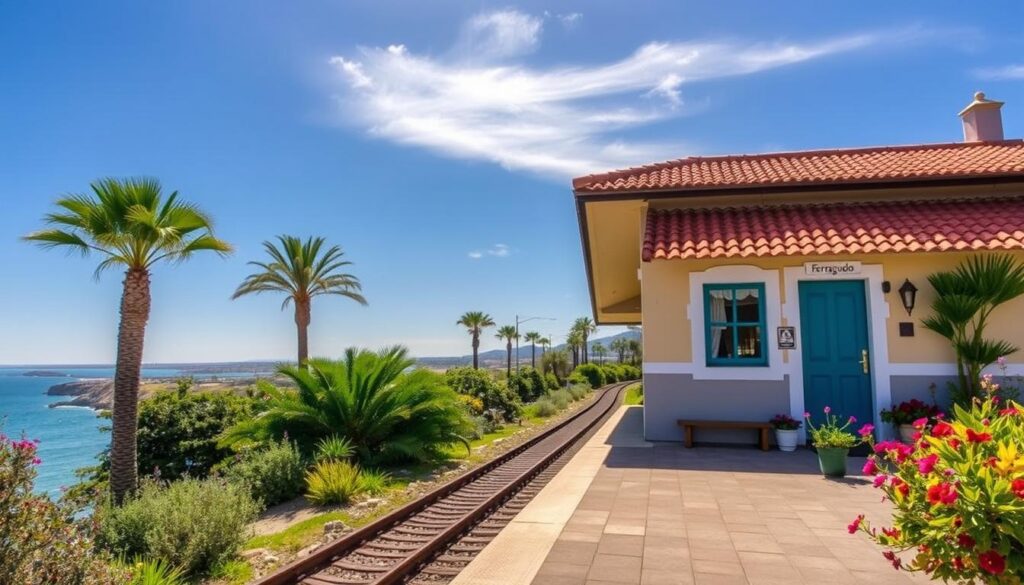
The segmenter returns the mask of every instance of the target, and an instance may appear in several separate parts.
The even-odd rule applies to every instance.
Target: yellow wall
[[[934,272],[952,269],[967,257],[969,253],[927,253],[923,254],[799,257],[686,261],[682,260],[658,260],[642,263],[644,354],[646,362],[691,362],[693,358],[690,323],[685,312],[690,301],[688,275],[716,266],[732,264],[751,265],[764,269],[778,269],[781,302],[785,302],[790,291],[786,291],[781,268],[798,267],[809,261],[860,261],[865,265],[882,264],[884,278],[892,284],[892,291],[886,295],[890,315],[886,325],[890,363],[952,363],[953,356],[946,340],[924,328],[919,321],[931,313],[929,306],[935,295],[926,277]],[[1019,298],[997,309],[986,333],[989,338],[1004,339],[1024,349],[1024,298]],[[913,316],[909,318],[896,292],[906,278],[919,288]],[[915,337],[899,337],[898,323],[912,320],[915,324]],[[1024,351],[1007,358],[1012,363],[1024,363]],[[1024,261],[1024,252],[1014,252],[1016,256]],[[768,307],[769,311],[781,312],[781,307]],[[773,339],[773,332],[767,332],[766,339]]]

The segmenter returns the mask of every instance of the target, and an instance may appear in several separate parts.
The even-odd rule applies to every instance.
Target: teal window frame
[[[721,284],[704,284],[703,289],[705,344],[706,366],[711,367],[768,367],[768,346],[766,338],[766,324],[765,287],[764,283],[723,283]],[[712,356],[712,328],[715,326],[725,327],[733,336],[733,348],[739,347],[739,328],[745,326],[759,326],[761,345],[761,357],[743,357],[719,358]],[[736,290],[753,289],[758,291],[758,321],[711,321],[711,301],[710,292],[715,291],[731,291],[733,307],[731,313],[734,319],[738,318],[738,311],[736,307]]]

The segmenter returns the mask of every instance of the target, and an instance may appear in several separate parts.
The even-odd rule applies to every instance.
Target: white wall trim
[[[689,362],[644,362],[643,367],[643,374],[692,374],[694,371],[694,365]]]
[[[891,363],[890,372],[892,376],[957,376],[956,363]],[[991,365],[982,371],[997,377],[1008,376],[1024,376],[1024,364],[1007,364],[1005,370],[995,365]]]
[[[836,278],[829,275],[807,275],[802,265],[783,268],[783,272],[787,299],[781,308],[788,325],[795,326],[797,334],[797,349],[790,352],[789,359],[791,416],[801,420],[805,411],[802,354],[802,330],[800,320],[799,293],[799,282],[804,281],[837,280],[863,280],[865,284],[868,335],[870,344],[870,357],[872,365],[872,381],[874,424],[883,439],[892,433],[891,427],[880,420],[880,410],[891,406],[891,366],[889,362],[887,323],[889,315],[889,306],[882,291],[883,267],[878,264],[863,264],[860,274],[852,278]],[[802,434],[806,440],[806,430],[802,428]]]
[[[779,271],[775,269],[764,269],[750,265],[728,265],[713,267],[701,272],[689,273],[690,302],[687,306],[687,316],[691,324],[691,345],[693,356],[693,375],[695,380],[783,380],[786,372],[782,353],[773,342],[775,329],[780,323],[780,292]],[[763,344],[768,360],[768,366],[736,367],[707,367],[705,335],[703,285],[708,284],[733,284],[737,283],[763,283],[765,290],[765,329],[762,333]]]

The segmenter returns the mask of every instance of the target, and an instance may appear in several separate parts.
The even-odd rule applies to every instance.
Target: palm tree
[[[110,460],[110,483],[114,502],[119,503],[137,487],[137,432],[138,394],[145,333],[151,305],[150,274],[156,263],[185,261],[197,252],[210,251],[223,255],[231,253],[231,246],[213,235],[211,219],[193,204],[180,201],[176,191],[164,198],[160,182],[149,178],[99,179],[91,184],[91,193],[66,196],[55,202],[59,210],[46,216],[45,221],[55,227],[30,234],[23,239],[48,248],[64,248],[85,254],[96,253],[102,258],[95,271],[96,278],[105,270],[116,266],[126,269],[121,300],[115,373]]]
[[[573,370],[580,364],[581,353],[580,349],[583,341],[583,337],[580,331],[573,329],[568,333],[566,340],[567,345],[571,348],[572,355]]]
[[[535,369],[536,367],[536,359],[535,352],[536,346],[542,338],[541,334],[537,332],[529,332],[524,335],[524,340],[531,343],[531,367]]]
[[[572,329],[580,333],[582,350],[581,357],[582,364],[589,362],[588,339],[591,334],[597,331],[597,327],[590,317],[580,317],[575,320],[573,324]]]
[[[610,344],[610,348],[617,353],[618,357],[618,362],[622,364],[625,360],[625,355],[628,349],[628,341],[625,339],[620,337],[613,340]]]
[[[537,341],[541,345],[542,351],[542,360],[547,350],[551,344],[551,340],[547,337],[543,337]]]
[[[304,367],[285,366],[279,369],[298,389],[278,388],[263,380],[259,386],[267,395],[266,410],[255,417],[244,421],[225,431],[221,443],[227,445],[278,440],[286,435],[308,453],[321,440],[337,437],[349,442],[360,464],[374,465],[405,461],[422,461],[442,456],[445,446],[464,441],[474,428],[456,393],[445,385],[442,376],[424,369],[413,369],[415,362],[404,347],[396,346],[376,352],[348,348],[342,360],[310,359]]]
[[[511,376],[512,352],[512,344],[514,340],[518,339],[519,335],[514,326],[508,325],[499,328],[496,335],[497,339],[502,339],[506,341],[507,357],[507,375]]]
[[[482,330],[487,327],[492,327],[496,324],[488,314],[478,311],[471,311],[462,315],[456,324],[466,327],[472,338],[473,369],[478,369],[478,352]]]
[[[301,366],[308,358],[308,330],[311,320],[311,302],[313,297],[323,295],[336,295],[346,297],[364,306],[368,303],[361,293],[361,285],[358,278],[340,270],[352,263],[343,259],[344,253],[339,245],[324,250],[325,239],[321,237],[309,237],[304,242],[299,238],[287,235],[277,236],[278,244],[268,241],[262,243],[271,260],[269,263],[253,261],[248,264],[258,267],[260,271],[247,276],[233,294],[232,300],[250,294],[266,292],[279,292],[287,295],[282,304],[282,310],[293,304],[298,340],[297,363]]]
[[[631,365],[638,365],[642,357],[642,348],[641,344],[638,340],[632,339],[627,341],[627,349],[630,354]]]
[[[598,358],[600,363],[603,364],[605,360],[603,359],[607,352],[607,350],[601,342],[596,342],[592,345],[591,350]]]

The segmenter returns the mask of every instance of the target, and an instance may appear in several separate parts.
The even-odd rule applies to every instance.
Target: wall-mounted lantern
[[[902,286],[898,290],[903,305],[909,315],[911,315],[916,302],[916,294],[918,290],[907,278]]]

